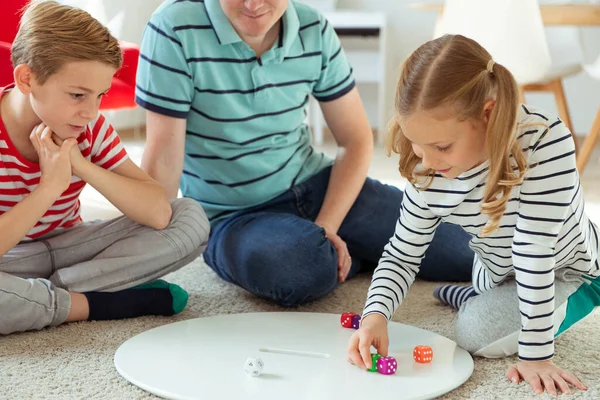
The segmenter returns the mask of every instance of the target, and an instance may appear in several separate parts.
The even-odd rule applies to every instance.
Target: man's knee
[[[282,240],[269,244],[263,241],[264,247],[254,247],[249,253],[247,266],[255,272],[261,271],[271,276],[267,277],[256,276],[254,280],[259,279],[270,283],[263,294],[271,298],[283,306],[292,307],[323,297],[333,291],[337,285],[337,254],[329,242],[319,230],[313,234],[297,237],[292,240]]]

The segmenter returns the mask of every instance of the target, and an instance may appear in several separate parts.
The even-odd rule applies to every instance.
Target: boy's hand
[[[47,186],[57,191],[58,193],[57,197],[65,191],[69,187],[72,175],[71,161],[69,152],[77,143],[75,139],[68,139],[59,147],[52,139],[53,132],[43,123],[34,128],[30,135],[30,139],[38,155],[41,173],[40,186]]]
[[[506,372],[506,378],[515,383],[519,383],[521,378],[527,381],[537,394],[542,394],[545,388],[549,395],[553,396],[557,396],[557,388],[564,394],[572,394],[568,384],[569,383],[581,390],[588,390],[577,378],[567,371],[560,368],[553,363],[551,359],[544,361],[520,361],[516,364],[509,367]]]
[[[380,355],[387,356],[389,343],[387,328],[387,321],[385,317],[380,314],[373,313],[364,318],[361,322],[361,327],[350,337],[348,348],[348,361],[353,364],[363,369],[370,369],[372,365],[372,361],[370,349],[372,344]]]
[[[75,146],[70,147],[70,158],[72,170],[72,174],[77,176],[81,178],[78,171],[80,171],[83,164],[88,161],[83,157],[77,143],[76,139],[68,139],[71,140],[75,140]],[[55,134],[54,133],[52,136],[53,141],[59,146],[61,146],[66,142]]]

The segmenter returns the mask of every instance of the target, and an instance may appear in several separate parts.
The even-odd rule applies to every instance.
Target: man
[[[293,306],[322,297],[363,268],[375,266],[396,225],[403,192],[366,178],[373,149],[371,130],[357,91],[351,69],[332,26],[316,11],[301,3],[291,0],[168,0],[154,12],[145,30],[138,73],[137,103],[147,110],[147,141],[142,167],[175,197],[180,186],[183,196],[196,199],[204,208],[211,222],[212,234],[203,258],[221,278],[285,306]],[[473,257],[466,232],[451,226],[441,226],[422,268],[422,277],[453,280],[469,280]],[[339,147],[336,159],[332,160],[312,149],[310,131],[303,121],[310,94],[319,101],[329,127]],[[456,248],[462,256],[452,260],[444,259],[444,246]]]

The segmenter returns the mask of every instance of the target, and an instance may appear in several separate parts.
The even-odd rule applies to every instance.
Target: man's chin
[[[248,20],[242,25],[241,30],[244,37],[251,38],[264,38],[274,25],[276,21],[271,22],[267,21],[265,17],[258,20]]]

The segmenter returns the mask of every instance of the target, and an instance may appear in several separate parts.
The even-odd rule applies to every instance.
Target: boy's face
[[[32,108],[39,118],[61,139],[76,138],[83,132],[89,122],[96,118],[101,100],[111,86],[112,79],[117,70],[113,66],[96,61],[75,61],[65,63],[58,72],[50,76],[42,86],[36,80],[32,78],[30,100]]]

